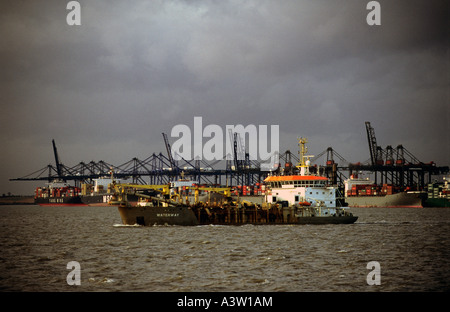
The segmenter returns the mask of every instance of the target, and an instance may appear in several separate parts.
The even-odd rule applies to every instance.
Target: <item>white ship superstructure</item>
[[[336,207],[336,199],[337,187],[329,184],[329,179],[326,177],[314,175],[309,172],[310,161],[309,160],[310,156],[306,155],[307,148],[306,147],[307,140],[303,138],[299,138],[300,152],[300,162],[297,167],[299,170],[299,174],[285,175],[273,175],[266,178],[264,182],[270,189],[266,196],[266,203],[287,202],[290,207],[296,205],[301,206],[319,206],[331,208]]]

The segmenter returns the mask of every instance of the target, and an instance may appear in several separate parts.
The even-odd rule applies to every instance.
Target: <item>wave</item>
[[[353,224],[358,225],[371,225],[375,224],[380,225],[433,225],[446,224],[450,223],[450,221],[443,220],[441,221],[419,221],[415,220],[405,221],[392,221],[380,220],[378,221],[364,221],[360,222],[358,221]]]
[[[120,224],[113,224],[113,227],[120,228],[127,228],[132,227],[130,228],[137,227],[142,227],[142,225],[136,224],[132,225]]]

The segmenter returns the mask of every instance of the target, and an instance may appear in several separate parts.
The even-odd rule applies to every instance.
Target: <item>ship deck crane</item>
[[[170,184],[160,185],[145,185],[125,183],[120,183],[118,184],[114,183],[114,188],[116,193],[119,197],[118,202],[126,202],[126,197],[123,195],[130,194],[129,190],[137,189],[152,190],[160,192],[163,195],[170,195]],[[212,192],[220,194],[226,198],[231,196],[231,187],[211,187],[207,186],[203,187],[197,186],[185,186],[186,190],[190,189],[194,190],[195,198],[194,204],[198,204],[199,191],[208,191],[210,195],[211,191]],[[151,199],[156,197],[143,194],[135,194],[140,197]],[[181,202],[180,194],[173,194],[179,197]],[[117,204],[117,200],[113,200],[112,203]]]

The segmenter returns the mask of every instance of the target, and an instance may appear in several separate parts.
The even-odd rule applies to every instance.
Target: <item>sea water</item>
[[[98,291],[227,292],[234,291],[257,292],[350,291],[450,291],[450,208],[353,208],[352,213],[360,217],[354,225],[262,225],[224,226],[162,226],[150,227],[122,225],[117,207],[42,207],[32,205],[28,206],[0,206],[0,291]],[[75,273],[66,265],[72,261],[79,263],[78,285],[68,284],[68,276]],[[379,264],[378,283],[369,283],[373,272],[370,262]]]

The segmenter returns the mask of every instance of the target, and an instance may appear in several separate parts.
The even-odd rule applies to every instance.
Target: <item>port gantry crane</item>
[[[382,149],[377,143],[374,130],[369,121],[365,122],[370,155],[370,164],[351,164],[346,168],[339,168],[348,170],[350,174],[355,171],[366,171],[374,173],[375,183],[390,183],[401,187],[421,190],[425,187],[427,183],[431,183],[432,175],[439,175],[449,173],[449,166],[438,167],[434,162],[424,163],[420,161],[410,152],[400,144],[396,149],[396,159],[394,163],[394,150],[391,145],[387,145],[386,149]]]
[[[174,170],[176,166],[175,163],[174,159],[173,159],[171,147],[167,137],[167,134],[163,133],[162,133],[164,140],[170,164],[171,169]]]
[[[152,155],[142,160],[135,157],[126,163],[116,166],[101,160],[97,162],[93,161],[87,163],[82,162],[72,167],[62,164],[56,148],[56,143],[52,139],[53,151],[56,166],[50,164],[41,169],[19,178],[10,179],[10,181],[46,181],[50,182],[54,180],[75,181],[75,185],[83,183],[90,183],[93,179],[107,177],[112,169],[116,178],[121,179],[131,179],[135,184],[152,185],[163,185],[180,178],[182,172],[200,184],[217,185],[251,185],[262,182],[269,172],[260,169],[260,164],[253,160],[250,160],[238,133],[230,133],[230,140],[233,144],[233,155],[226,155],[223,159],[208,163],[202,160],[189,161],[184,159],[176,162],[173,158],[168,136],[163,133],[167,156],[161,153]],[[354,164],[350,163],[330,147],[310,160],[316,164],[318,159],[326,153],[327,157],[326,166],[312,167],[308,168],[311,172],[328,176],[333,184],[342,185],[344,180],[354,172],[363,171],[375,173],[375,183],[391,183],[397,186],[423,188],[426,183],[430,183],[433,175],[449,174],[449,166],[438,167],[434,162],[424,163],[420,161],[401,144],[395,149],[389,144],[384,150],[378,145],[375,135],[375,131],[369,122],[365,122],[370,156],[369,161]],[[292,158],[296,158],[289,150],[279,156],[279,160],[285,160],[284,169],[279,165],[274,174],[287,173],[293,171]],[[215,167],[223,161],[227,161],[225,168],[219,169]],[[336,156],[341,163],[335,163]]]
[[[250,161],[247,154],[244,161],[240,162],[238,166],[231,166],[232,159],[225,156],[221,159],[208,163],[203,160],[197,159],[191,162],[183,158],[179,161],[174,160],[170,144],[166,134],[162,133],[166,147],[167,157],[161,153],[157,154],[154,153],[147,158],[142,160],[135,157],[129,161],[117,166],[101,160],[97,162],[93,161],[87,163],[82,162],[72,167],[66,166],[61,163],[57,151],[55,141],[53,140],[53,150],[55,158],[56,166],[51,164],[22,177],[10,179],[10,181],[46,181],[50,182],[58,179],[66,181],[75,181],[75,185],[83,183],[92,183],[92,179],[104,178],[109,176],[112,169],[117,179],[131,180],[134,183],[157,185],[165,184],[175,180],[179,179],[182,173],[196,181],[200,184],[217,185],[249,185],[263,181],[267,173],[259,171],[259,164],[255,161]],[[226,160],[226,167],[217,170],[216,165]],[[237,139],[233,142],[237,144],[238,136],[233,136]],[[241,141],[240,145],[242,151],[243,146]],[[225,177],[225,181],[221,180]]]

